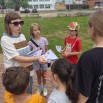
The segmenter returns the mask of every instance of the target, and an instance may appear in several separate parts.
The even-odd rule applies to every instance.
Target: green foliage
[[[20,6],[25,7],[29,6],[28,5],[28,0],[10,0],[6,2],[6,6],[9,8],[14,8],[17,12],[19,10]]]
[[[29,41],[31,37],[30,36],[29,32],[30,24],[33,23],[39,23],[41,26],[41,35],[46,37],[48,39],[49,43],[49,48],[50,48],[59,56],[60,56],[59,52],[58,54],[55,48],[55,45],[62,45],[64,48],[64,39],[68,34],[69,36],[68,31],[67,25],[68,26],[70,22],[77,21],[80,25],[79,38],[81,39],[83,48],[83,50],[82,48],[83,52],[91,48],[92,48],[93,44],[93,43],[89,38],[87,30],[88,29],[87,26],[88,17],[84,16],[86,17],[83,16],[81,17],[64,17],[48,18],[38,18],[32,17],[28,18],[30,17],[25,18],[27,17],[22,18],[25,22],[25,24],[22,29],[22,33],[25,34],[26,37],[28,41]],[[3,21],[4,18],[1,18],[0,21],[0,34],[2,34],[4,32]]]

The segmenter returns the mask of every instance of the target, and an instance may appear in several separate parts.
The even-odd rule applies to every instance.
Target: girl
[[[77,99],[77,96],[75,92],[74,93],[73,78],[73,73],[74,75],[72,65],[70,62],[63,58],[61,58],[57,60],[52,64],[51,69],[51,76],[49,72],[45,73],[45,78],[49,80],[51,80],[52,84],[53,83],[55,88],[50,95],[48,99],[48,102],[46,103],[76,103]],[[57,86],[54,85],[56,84]]]
[[[41,36],[40,25],[36,23],[32,24],[31,25],[30,30],[30,34],[32,37],[32,38],[29,42],[29,47],[30,45],[31,49],[36,50],[40,50],[41,49],[42,50],[42,54],[43,54],[47,51],[48,47],[48,43],[47,39]],[[39,85],[37,92],[37,93],[41,94],[41,93],[43,89],[43,95],[46,96],[47,94],[46,81],[44,77],[44,73],[46,72],[48,67],[47,68],[47,64],[43,64],[36,62],[34,63],[33,64],[33,68],[36,70],[38,83]],[[43,85],[42,83],[43,80]]]
[[[10,67],[10,69],[9,67],[3,75],[2,74],[3,78],[2,77],[3,82],[2,80],[4,86],[6,90],[4,97],[4,102],[7,103],[46,103],[45,99],[41,96],[39,94],[35,94],[31,95],[27,93],[27,88],[29,85],[29,77],[30,73],[28,69],[23,67]]]
[[[75,80],[77,84],[78,82],[78,87],[76,87],[76,91],[77,89],[79,93],[79,99],[77,103],[103,103],[103,10],[100,10],[95,12],[91,15],[90,16],[88,22],[88,29],[89,35],[92,41],[94,42],[95,46],[95,47],[89,50],[82,54],[78,62],[77,66]]]
[[[26,53],[30,52],[29,45],[28,47],[27,42],[25,36],[21,33],[21,29],[24,24],[24,22],[21,18],[19,14],[15,12],[11,12],[7,13],[4,19],[5,33],[3,33],[3,36],[1,38],[1,46],[3,51],[4,59],[4,65],[5,69],[10,68],[8,67],[20,66],[20,65],[25,67],[32,64],[32,63],[36,61],[37,63],[37,61],[41,63],[45,63],[47,62],[44,58],[35,56],[36,57],[28,57],[24,56],[26,55]],[[32,93],[31,90],[32,92],[32,88],[29,88],[29,93]]]
[[[74,69],[78,61],[78,55],[81,54],[81,42],[79,38],[78,37],[78,31],[80,27],[78,23],[77,22],[73,22],[71,23],[70,23],[68,27],[69,29],[69,33],[70,35],[66,37],[64,43],[66,47],[63,49],[62,54],[64,58],[65,58],[73,64],[74,67]]]

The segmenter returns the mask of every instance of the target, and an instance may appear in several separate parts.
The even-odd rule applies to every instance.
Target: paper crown
[[[76,22],[73,22],[69,24],[70,25],[66,27],[69,27],[69,30],[79,30],[80,29],[80,25]]]

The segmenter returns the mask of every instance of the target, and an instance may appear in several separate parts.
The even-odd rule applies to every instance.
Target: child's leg
[[[46,73],[48,66],[47,68],[47,64],[43,64],[42,66],[41,64],[42,70],[42,75],[43,87],[43,95],[46,96],[47,96],[48,93],[46,85],[46,80],[44,76],[45,71]]]
[[[46,84],[46,80],[44,76],[44,75],[47,70],[42,70],[42,79],[44,87]]]
[[[41,74],[42,76],[41,71],[40,69],[38,70],[36,70],[37,76],[37,80],[39,85],[41,85]]]
[[[32,94],[32,90],[33,82],[33,77],[31,75],[29,80],[30,84],[30,85],[28,89],[27,90],[28,93]]]

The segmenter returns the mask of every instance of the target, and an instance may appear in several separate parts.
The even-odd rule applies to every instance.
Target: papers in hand
[[[58,51],[60,54],[62,50],[62,46],[57,45],[55,46],[57,51]]]
[[[48,61],[49,62],[55,61],[57,58],[58,60],[58,58],[51,49],[47,51],[44,55],[45,57]]]
[[[30,57],[31,56],[41,56],[42,52],[42,50],[33,50],[28,53],[26,55]]]

